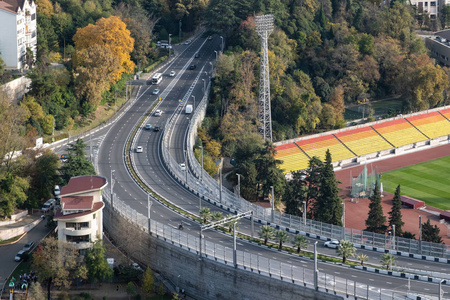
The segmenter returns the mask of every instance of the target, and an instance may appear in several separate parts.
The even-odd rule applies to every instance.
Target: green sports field
[[[384,190],[394,194],[397,184],[401,184],[401,194],[409,196],[416,199],[424,201],[428,205],[446,210],[450,210],[450,156],[442,158],[383,173],[381,181],[382,181]]]

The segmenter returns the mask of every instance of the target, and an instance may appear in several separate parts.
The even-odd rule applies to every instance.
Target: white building
[[[105,177],[93,175],[85,175],[71,178],[67,186],[62,187],[60,195],[61,199],[61,207],[57,211],[53,219],[57,222],[58,239],[62,241],[71,242],[75,244],[77,249],[83,254],[84,250],[91,247],[93,242],[102,239],[103,229],[103,213],[104,203],[102,200],[102,189],[107,186],[107,181]]]
[[[0,0],[0,56],[5,63],[7,69],[20,70],[24,68],[25,64],[25,56],[27,47],[29,47],[33,52],[35,59],[37,42],[36,33],[36,6],[33,0]]]

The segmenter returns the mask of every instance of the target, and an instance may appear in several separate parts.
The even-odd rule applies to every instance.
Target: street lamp
[[[215,54],[215,58],[217,61],[218,56],[218,52],[215,50],[214,49]]]
[[[187,156],[187,152],[188,151],[184,150],[185,160],[185,169],[186,181],[186,185],[188,185],[188,169]]]
[[[238,198],[240,198],[240,186],[241,188],[240,183],[240,178],[241,174],[236,173],[236,174],[238,177]]]
[[[197,180],[198,193],[199,197],[199,211],[203,210],[202,209],[201,196],[200,184]]]
[[[198,147],[201,148],[201,181],[203,185],[203,160],[204,162],[203,157],[203,146],[201,145]]]
[[[151,207],[153,203],[150,199],[150,195],[148,192],[147,196],[148,195],[147,199],[148,213],[148,229],[150,236],[151,234]]]
[[[274,188],[273,186],[269,186],[271,187],[271,196],[272,194],[271,201],[271,222],[274,223],[274,200],[275,202],[274,195]]]
[[[392,245],[394,251],[396,249],[395,242],[395,226],[393,223],[392,228],[393,234]]]
[[[223,36],[220,36],[221,40],[221,51],[223,54],[224,46],[224,40]]]
[[[192,95],[193,101],[193,108],[195,111],[195,97],[196,96]]]
[[[306,201],[302,201],[303,205],[303,218],[304,226],[306,226]]]
[[[206,91],[206,83],[205,79],[202,79],[203,83],[203,93],[207,92]]]

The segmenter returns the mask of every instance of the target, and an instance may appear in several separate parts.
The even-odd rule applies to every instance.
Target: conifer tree
[[[385,225],[386,217],[384,216],[381,204],[381,196],[379,188],[379,183],[377,180],[373,194],[369,199],[370,200],[368,217],[366,221],[366,230],[371,232],[380,233],[382,234],[386,232],[387,226]]]
[[[335,174],[333,170],[332,161],[331,155],[329,149],[327,149],[325,161],[320,176],[320,187],[319,194],[314,204],[314,212],[315,220],[323,222],[340,226],[342,225],[342,200],[339,195],[338,181],[336,179]]]
[[[396,189],[395,194],[393,200],[392,208],[390,212],[389,223],[390,224],[392,230],[393,225],[395,225],[395,235],[398,236],[402,236],[403,234],[402,226],[404,225],[404,222],[402,221],[401,204],[400,185],[398,185]]]
[[[436,243],[442,243],[442,239],[439,235],[440,233],[440,229],[439,227],[435,225],[431,225],[430,220],[429,218],[426,223],[423,224],[422,229],[422,240],[425,241]]]

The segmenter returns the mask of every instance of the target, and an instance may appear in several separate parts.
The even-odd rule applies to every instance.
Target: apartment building
[[[29,48],[33,51],[34,57],[36,57],[37,46],[36,27],[36,3],[32,0],[0,0],[0,56],[6,64],[6,68],[12,70],[22,70],[26,68],[25,59],[26,49]]]
[[[425,38],[425,43],[426,47],[430,50],[430,56],[435,59],[438,64],[450,67],[450,30],[442,30],[444,31],[435,32],[433,36]]]
[[[102,239],[103,229],[103,213],[104,203],[102,200],[102,192],[108,183],[105,177],[94,175],[85,175],[71,178],[68,184],[61,189],[60,195],[61,199],[60,208],[55,212],[54,220],[57,222],[58,240],[74,243],[77,249],[83,254],[85,250],[91,247],[93,242]]]

